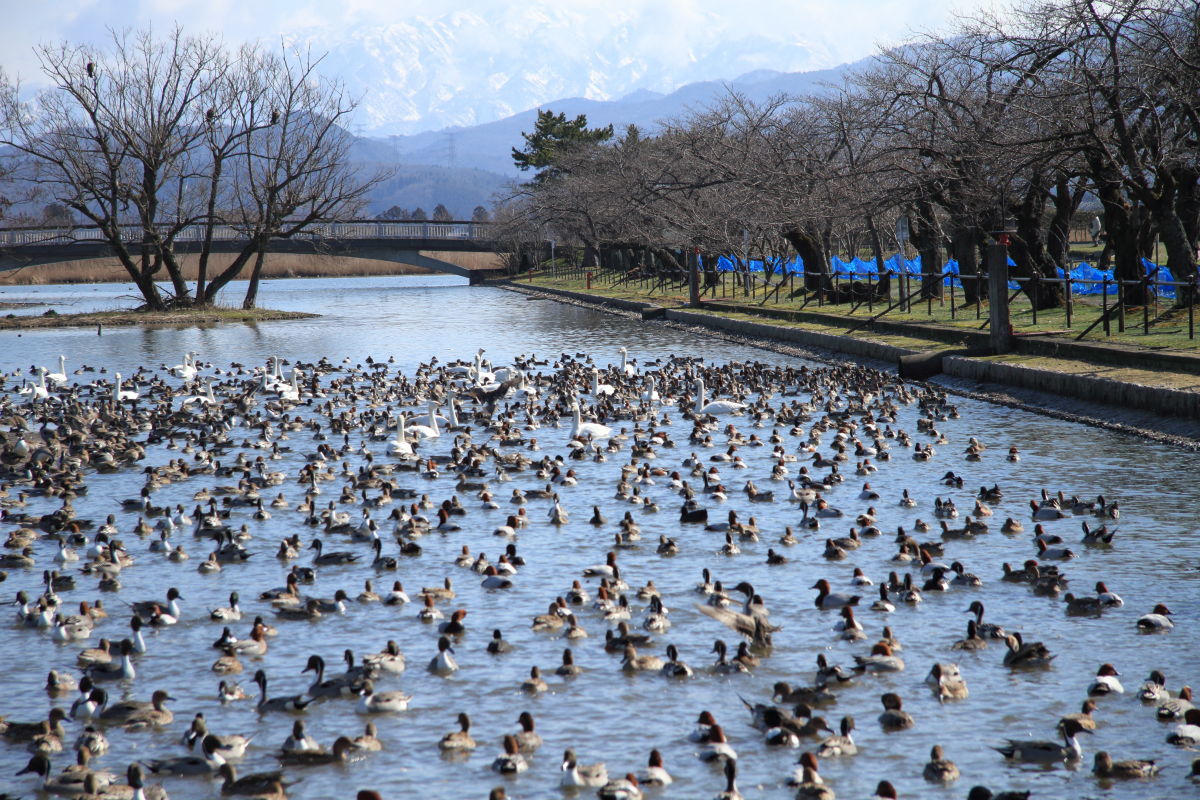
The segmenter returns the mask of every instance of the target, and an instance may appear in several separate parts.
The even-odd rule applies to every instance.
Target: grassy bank
[[[199,310],[175,310],[164,312],[140,311],[111,311],[64,314],[51,313],[35,316],[19,316],[11,315],[0,317],[0,330],[18,330],[63,327],[97,327],[101,329],[105,326],[180,326],[201,325],[236,322],[253,322],[315,318],[321,315],[308,313],[265,309],[251,309],[214,308]]]
[[[1195,353],[1200,351],[1200,307],[1190,322],[1188,308],[1171,308],[1171,301],[1164,299],[1155,307],[1125,309],[1123,332],[1115,314],[1111,319],[1107,336],[1103,325],[1097,324],[1083,337],[1082,341],[1115,344],[1127,347]],[[754,294],[743,293],[733,280],[728,280],[723,290],[703,298],[706,309],[718,311],[723,302],[743,309],[750,306],[787,311],[802,311],[815,317],[825,317],[833,327],[863,322],[885,310],[886,305],[821,305],[802,296],[791,297],[782,292],[764,302],[761,288]],[[1100,298],[1093,296],[1074,297],[1069,324],[1065,307],[1034,312],[1022,294],[1010,305],[1010,319],[1014,332],[1019,335],[1056,336],[1073,340],[1099,319],[1102,313]],[[963,307],[961,291],[956,289],[952,304],[949,291],[939,300],[912,302],[911,312],[894,308],[882,316],[883,321],[912,325],[915,337],[921,337],[920,327],[929,325],[975,332],[986,331],[989,311],[986,301],[978,306]],[[610,285],[605,280],[594,279],[589,290],[585,280],[574,277],[540,274],[535,276],[531,284],[584,292],[626,300],[649,302],[669,307],[687,305],[686,287],[670,286],[658,290],[649,282],[633,282]],[[519,284],[529,283],[527,276],[521,276]],[[1188,337],[1194,329],[1196,338]]]

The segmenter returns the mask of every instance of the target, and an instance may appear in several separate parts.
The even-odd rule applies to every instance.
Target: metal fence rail
[[[865,323],[891,313],[946,318],[955,323],[973,319],[987,326],[986,296],[980,302],[967,305],[963,281],[975,281],[979,293],[985,296],[989,277],[982,269],[972,274],[885,271],[852,275],[830,274],[823,292],[805,288],[802,274],[769,275],[743,271],[699,272],[701,296],[711,301],[748,302],[762,306],[787,304],[795,310],[810,308],[837,309]],[[1156,274],[1129,280],[1077,278],[1068,273],[1053,279],[1036,274],[1029,277],[1008,276],[1009,304],[1013,311],[1028,314],[1031,326],[1039,326],[1039,317],[1054,316],[1081,339],[1099,326],[1107,337],[1139,326],[1143,335],[1149,335],[1154,325],[1163,322],[1162,311],[1186,312],[1187,338],[1196,339],[1196,304],[1200,294],[1200,274],[1189,280],[1163,280]],[[597,267],[594,280],[598,286],[634,288],[649,295],[687,292],[687,274],[636,268],[626,270]],[[1040,308],[1028,299],[1054,288],[1062,292],[1062,304],[1053,308]],[[1146,302],[1132,307],[1126,302],[1128,293],[1143,292]],[[921,292],[925,282],[941,285],[941,295]],[[566,268],[555,273],[575,277],[579,271]],[[1081,326],[1080,309],[1091,312]],[[1137,320],[1127,320],[1127,310],[1136,313]],[[888,282],[885,292],[879,285],[885,277]],[[1169,322],[1178,325],[1182,320],[1175,318]],[[870,318],[858,316],[864,310]]]
[[[428,240],[489,240],[491,236],[491,224],[485,223],[449,221],[445,222],[419,221],[345,221],[318,224],[292,238],[310,240],[393,239]],[[0,228],[0,246],[11,247],[105,241],[108,237],[96,226],[50,228],[44,227]],[[219,225],[212,228],[212,240],[217,241],[238,241],[248,238],[245,229],[229,225]],[[201,242],[206,236],[206,225],[184,226],[174,234],[174,242]],[[122,241],[140,242],[145,230],[139,225],[123,225],[120,230]],[[169,228],[161,228],[162,235],[169,233]]]

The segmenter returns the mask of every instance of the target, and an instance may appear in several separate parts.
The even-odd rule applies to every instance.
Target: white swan
[[[34,401],[49,399],[49,391],[46,385],[46,369],[39,366],[38,371],[39,375],[37,384],[29,384],[18,390],[18,394],[29,397]]]
[[[64,383],[68,380],[65,368],[65,355],[59,355],[59,361],[60,367],[58,373],[46,373],[44,378],[52,383],[59,384]]]
[[[456,394],[452,391],[448,391],[446,404],[448,419],[448,424],[452,430],[461,427],[460,424],[455,403]]]
[[[610,396],[615,394],[615,388],[608,384],[601,384],[599,381],[599,370],[593,367],[592,372],[592,396]]]
[[[704,382],[702,378],[698,378],[696,383],[697,388],[696,414],[721,415],[737,414],[745,410],[746,404],[725,400],[716,400],[706,403],[706,391]]]
[[[611,427],[596,423],[583,421],[579,404],[577,402],[572,405],[574,420],[574,425],[572,435],[573,438],[577,439],[585,436],[589,436],[594,439],[606,439],[611,437],[612,433]]]
[[[640,396],[643,401],[650,402],[661,402],[662,398],[655,388],[653,379],[650,375],[646,375],[644,381],[644,389]]]
[[[438,425],[439,421],[439,417],[436,413],[436,405],[431,399],[428,404],[428,413],[425,417],[413,419],[414,424],[409,428],[409,432],[413,435],[422,438],[435,438],[439,437],[441,433]]]
[[[398,418],[396,438],[388,443],[388,451],[390,455],[403,457],[410,456],[414,454],[413,448],[406,438],[405,417],[401,414]]]
[[[194,403],[197,403],[206,406],[215,405],[217,401],[213,392],[211,381],[206,380],[204,386],[204,391],[200,394],[186,396],[181,403],[181,407],[185,407]]]
[[[528,377],[524,371],[518,371],[519,379],[519,383],[515,391],[518,396],[522,396],[531,400],[537,400],[539,397],[539,390],[528,384]]]
[[[627,377],[634,377],[636,374],[636,370],[632,365],[628,363],[627,348],[621,347],[618,352],[621,354],[621,373]]]
[[[170,371],[178,377],[186,381],[194,379],[197,373],[197,369],[194,359],[195,353],[188,351],[184,357],[184,363],[171,367]]]
[[[113,401],[118,403],[125,401],[134,401],[138,399],[140,395],[137,391],[122,389],[122,377],[120,373],[115,373],[114,377],[115,379],[113,390]]]
[[[299,377],[301,373],[296,368],[292,368],[290,383],[286,382],[279,382],[276,386],[276,391],[281,399],[294,402],[298,402],[300,398]]]

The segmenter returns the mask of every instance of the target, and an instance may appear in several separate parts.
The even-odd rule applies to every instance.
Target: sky
[[[253,39],[271,43],[288,36],[310,41],[332,40],[350,29],[409,22],[418,17],[506,12],[537,20],[537,0],[455,0],[452,5],[408,0],[42,0],[38,2],[6,1],[4,25],[0,25],[0,65],[11,75],[18,75],[26,87],[37,87],[41,75],[31,47],[42,42],[102,43],[107,37],[106,28],[151,27],[164,31],[179,23],[188,33],[215,32],[231,44]],[[774,43],[802,45],[811,58],[791,69],[819,69],[864,58],[881,45],[899,44],[920,32],[947,32],[955,13],[969,15],[995,6],[1004,0],[746,0],[740,4],[724,0],[553,0],[553,7],[567,8],[583,42],[589,32],[626,20],[637,21],[637,46],[654,48],[659,55],[682,60],[695,57],[688,44],[703,39],[711,42],[714,27],[728,38],[757,37]],[[522,44],[506,40],[490,43],[492,51]],[[471,57],[467,44],[461,46],[463,60]]]

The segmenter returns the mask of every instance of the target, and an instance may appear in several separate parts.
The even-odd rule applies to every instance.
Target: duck
[[[1093,716],[1098,707],[1094,700],[1088,699],[1083,701],[1079,712],[1067,714],[1060,718],[1059,726],[1068,719],[1076,720],[1085,730],[1091,731],[1095,731],[1097,727],[1097,723]]]
[[[697,755],[700,760],[707,762],[731,760],[737,760],[737,753],[729,743],[722,727],[714,722],[709,728],[706,740]]]
[[[1190,708],[1183,715],[1183,722],[1176,726],[1172,733],[1168,735],[1166,741],[1172,744],[1193,748],[1200,744],[1200,708]]]
[[[608,781],[607,769],[605,763],[598,763],[587,765],[582,765],[577,762],[577,758],[573,749],[566,749],[561,766],[562,776],[560,780],[560,786],[564,788],[603,787]]]
[[[445,734],[439,742],[439,749],[446,751],[474,750],[477,744],[470,734],[471,721],[469,715],[461,711],[457,716],[459,729]]]
[[[1124,689],[1118,678],[1120,674],[1111,663],[1105,663],[1100,666],[1094,679],[1087,692],[1089,696],[1095,696],[1113,694],[1124,694]]]
[[[819,579],[810,589],[817,589],[819,593],[814,602],[817,608],[825,610],[839,609],[844,607],[857,605],[861,597],[857,595],[850,595],[832,592],[829,582],[825,579]]]
[[[1093,774],[1097,777],[1104,779],[1142,779],[1154,777],[1162,768],[1153,760],[1128,760],[1114,761],[1106,751],[1096,751],[1094,758]]]
[[[960,776],[959,770],[952,760],[946,759],[941,744],[935,744],[931,749],[929,762],[927,762],[923,770],[923,777],[927,782],[945,784],[957,780]]]
[[[299,766],[324,766],[332,764],[343,764],[349,761],[355,747],[354,743],[349,737],[341,736],[335,740],[331,750],[327,751],[322,748],[314,750],[295,750],[278,753],[277,758],[284,764]]]
[[[1055,657],[1042,642],[1035,642],[1025,643],[1019,634],[1010,634],[1004,639],[1008,648],[1003,660],[1004,666],[1011,668],[1041,667],[1048,666]]]
[[[534,717],[527,711],[523,711],[518,718],[518,724],[522,727],[514,737],[521,753],[532,753],[542,746],[542,737],[536,732]]]
[[[1158,703],[1169,698],[1169,694],[1166,688],[1166,676],[1159,670],[1152,670],[1149,676],[1139,689],[1137,698],[1144,703]]]
[[[407,711],[412,696],[399,691],[375,692],[373,681],[369,680],[364,681],[359,692],[361,699],[356,708],[357,713],[369,714]]]
[[[664,760],[660,750],[652,749],[650,753],[647,766],[638,776],[639,783],[649,786],[664,787],[673,783],[673,778],[664,766]]]
[[[597,797],[601,800],[642,800],[644,796],[639,784],[638,778],[632,773],[627,773],[623,778],[615,778],[608,781],[597,791]]]
[[[856,665],[853,670],[858,673],[869,672],[894,672],[903,671],[905,667],[904,661],[893,653],[892,647],[888,644],[883,642],[878,642],[872,648],[870,655],[866,656],[855,656]]]
[[[504,752],[493,760],[490,769],[501,774],[518,774],[527,770],[529,766],[527,759],[520,751],[516,737],[510,734],[504,737],[503,742]]]
[[[639,655],[633,643],[627,643],[624,648],[621,666],[622,671],[627,672],[652,671],[661,672],[665,665],[662,659],[653,655]]]
[[[454,657],[454,651],[448,638],[443,635],[438,638],[438,653],[429,663],[427,668],[429,672],[442,677],[449,676],[459,669],[458,665]]]
[[[315,700],[311,698],[306,700],[302,695],[282,696],[268,699],[267,686],[267,678],[265,672],[261,669],[256,671],[253,680],[259,686],[261,695],[256,707],[258,713],[273,712],[297,712],[302,711]]]
[[[855,729],[855,722],[852,716],[844,716],[839,725],[839,733],[831,735],[821,741],[817,754],[820,758],[827,758],[856,755],[858,751],[851,732]]]
[[[206,735],[201,742],[202,754],[198,756],[194,755],[182,756],[163,759],[152,759],[142,762],[152,773],[180,776],[203,776],[212,775],[227,761],[219,752],[219,742],[215,736]]]
[[[314,738],[308,735],[305,730],[305,722],[301,719],[296,719],[293,724],[292,732],[285,740],[281,747],[281,752],[288,752],[300,750],[319,750],[321,747]]]
[[[1080,733],[1092,733],[1080,725],[1077,721],[1068,719],[1059,727],[1063,737],[1063,744],[1053,741],[1028,741],[1008,740],[1004,746],[992,748],[1009,760],[1036,763],[1057,763],[1065,761],[1076,762],[1082,758],[1082,749],[1077,739]]]
[[[879,715],[879,722],[885,732],[904,730],[912,727],[915,723],[913,717],[907,712],[902,709],[902,699],[898,694],[890,692],[882,695],[881,700],[885,711]]]
[[[1155,605],[1152,611],[1138,618],[1136,623],[1138,630],[1146,633],[1167,632],[1173,628],[1174,624],[1170,618],[1171,612],[1164,604],[1160,603]]]
[[[1168,698],[1160,701],[1156,709],[1156,717],[1160,720],[1169,720],[1183,718],[1187,711],[1195,707],[1192,702],[1192,690],[1190,686],[1183,686],[1176,698]]]
[[[690,666],[679,660],[677,647],[673,644],[669,644],[666,649],[668,659],[661,667],[660,672],[665,676],[671,678],[690,678],[694,676],[694,672]]]
[[[965,681],[962,677],[957,664],[946,664],[938,662],[933,665],[926,679],[926,683],[930,686],[940,703],[950,699],[966,699],[969,693]]]

